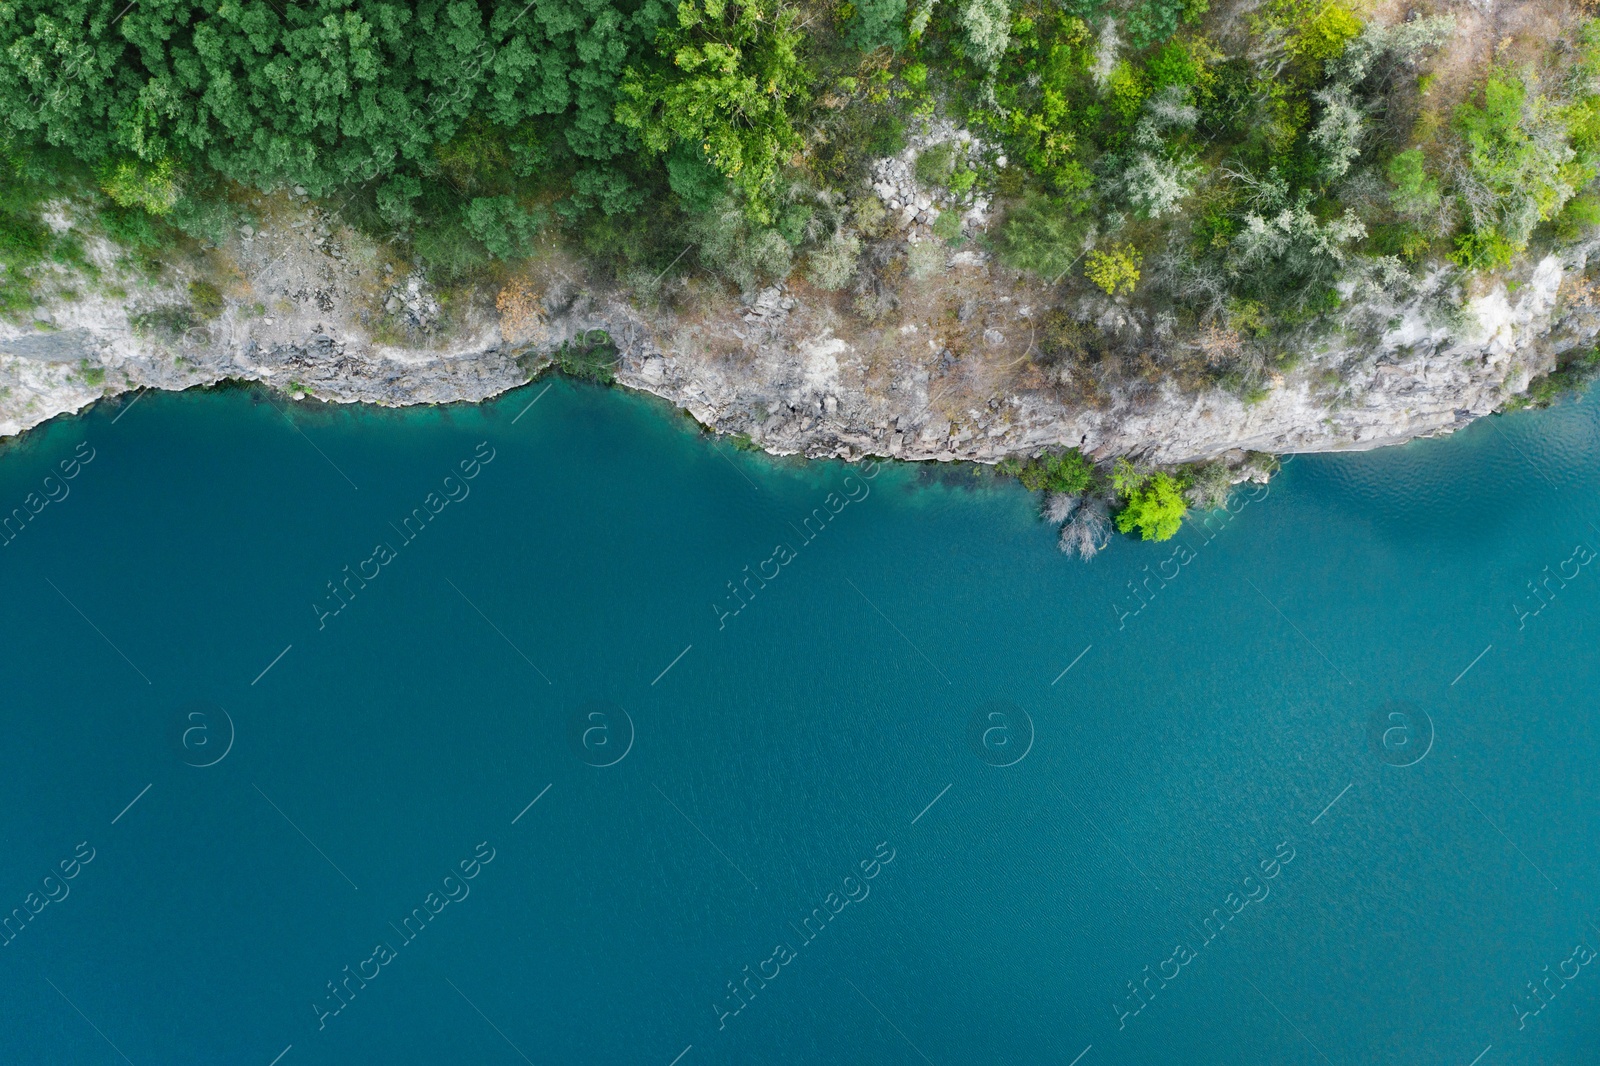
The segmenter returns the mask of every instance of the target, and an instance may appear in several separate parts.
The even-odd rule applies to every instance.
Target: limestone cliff
[[[93,284],[61,276],[29,326],[0,325],[0,434],[11,435],[109,396],[140,388],[180,389],[230,379],[259,381],[299,398],[392,405],[478,401],[525,383],[563,343],[606,334],[617,347],[616,381],[671,400],[717,433],[742,434],[774,454],[989,461],[1058,444],[1079,445],[1098,457],[1125,454],[1169,464],[1243,451],[1294,452],[1369,448],[1451,431],[1500,407],[1565,352],[1592,343],[1600,326],[1600,289],[1584,278],[1593,243],[1544,258],[1473,293],[1446,276],[1353,279],[1337,321],[1318,332],[1283,339],[1288,355],[1263,394],[1243,398],[1213,386],[1186,388],[1171,366],[1204,355],[1207,338],[1179,336],[1170,323],[1107,298],[1066,309],[1087,332],[1089,355],[1071,370],[1050,364],[1039,342],[1054,300],[1049,286],[1003,269],[978,250],[943,252],[922,279],[900,278],[886,306],[864,316],[859,297],[778,285],[741,297],[700,278],[669,278],[648,303],[585,279],[579,267],[552,255],[493,285],[436,293],[387,248],[360,236],[299,196],[262,196],[252,226],[150,279],[134,272],[103,239],[84,238],[101,274]],[[913,242],[922,212],[913,199],[903,221]],[[49,216],[57,228],[74,225],[69,204]]]

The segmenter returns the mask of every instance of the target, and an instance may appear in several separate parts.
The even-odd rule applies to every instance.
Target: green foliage
[[[703,213],[719,202],[726,190],[726,182],[721,173],[706,162],[696,146],[687,142],[680,142],[667,155],[665,160],[670,189],[680,198],[686,209],[693,213]]]
[[[675,23],[662,27],[656,38],[657,61],[629,69],[621,84],[614,116],[622,125],[636,132],[647,150],[662,155],[681,143],[699,145],[704,158],[741,191],[753,222],[771,222],[779,168],[804,145],[794,125],[795,112],[805,101],[810,74],[798,55],[803,36],[797,26],[797,13],[775,0],[683,0],[677,7]]]
[[[769,281],[786,276],[792,266],[793,247],[777,229],[754,222],[734,194],[724,196],[714,207],[693,219],[690,232],[698,247],[698,257],[705,267],[727,278],[744,291],[750,291]]]
[[[1125,457],[1118,457],[1114,460],[1111,478],[1112,489],[1118,497],[1127,498],[1140,490],[1149,480],[1150,474],[1140,469]]]
[[[1124,59],[1114,67],[1108,79],[1108,92],[1111,108],[1126,123],[1131,123],[1141,112],[1150,93],[1149,83],[1143,72]]]
[[[1363,24],[1350,7],[1335,0],[1273,0],[1266,5],[1265,16],[1258,20],[1259,28],[1282,35],[1286,54],[1301,62],[1312,74],[1320,74],[1325,63],[1342,55],[1349,43],[1361,33]]]
[[[896,52],[905,47],[904,25],[907,8],[906,0],[853,0],[853,15],[846,25],[844,37],[847,43],[864,52],[871,52],[886,47]]]
[[[815,286],[826,291],[835,291],[844,287],[855,274],[861,250],[861,241],[854,235],[839,231],[823,246],[811,252],[807,266],[807,277]]]
[[[1458,237],[1454,260],[1471,269],[1492,269],[1504,266],[1525,249],[1537,223],[1553,219],[1579,187],[1594,177],[1594,166],[1578,163],[1560,111],[1518,75],[1501,69],[1491,74],[1484,86],[1480,104],[1470,100],[1458,109],[1454,123],[1468,150],[1470,173],[1461,179],[1462,193],[1471,210],[1470,230]]]
[[[1575,240],[1582,236],[1585,230],[1600,226],[1600,198],[1593,194],[1579,195],[1568,201],[1561,213],[1555,220],[1555,233],[1558,238],[1564,240]]]
[[[1528,393],[1528,404],[1539,407],[1548,406],[1563,395],[1579,391],[1600,377],[1600,346],[1568,354],[1559,361],[1557,369],[1530,382]]]
[[[1419,148],[1396,154],[1385,169],[1392,188],[1390,199],[1397,212],[1407,215],[1420,215],[1438,209],[1441,197],[1438,182],[1426,172],[1424,155]]]
[[[119,206],[131,208],[136,207],[158,216],[170,213],[182,194],[174,160],[164,159],[148,164],[139,159],[125,158],[105,166],[101,179],[101,188]]]
[[[127,209],[112,207],[100,212],[99,220],[106,233],[116,242],[141,254],[152,257],[171,250],[179,240],[179,233],[161,219],[138,208]]]
[[[967,55],[984,70],[993,71],[997,66],[1009,43],[1010,11],[1007,0],[961,0],[957,18],[964,35]]]
[[[1094,480],[1094,462],[1075,447],[1062,450],[1047,450],[1038,457],[1025,460],[1007,458],[996,466],[1000,473],[1016,477],[1028,491],[1041,491],[1079,495],[1089,490]]]
[[[1027,271],[1049,280],[1054,280],[1065,274],[1081,256],[1089,226],[1081,204],[1036,193],[1029,195],[1007,213],[995,245],[1002,263],[1012,268]]]
[[[186,305],[164,305],[130,315],[129,323],[137,335],[154,338],[169,343],[176,342],[185,332],[201,323],[191,307]]]
[[[1192,49],[1182,41],[1170,41],[1144,64],[1151,91],[1155,93],[1172,86],[1197,87],[1210,81],[1211,77],[1204,64]]]
[[[936,187],[944,187],[953,175],[955,160],[955,148],[950,142],[944,142],[924,148],[917,156],[914,167],[914,171],[918,181],[925,185]]]
[[[222,294],[214,284],[205,280],[197,280],[189,283],[187,287],[191,305],[198,316],[203,319],[212,319],[220,314],[224,306]]]
[[[1126,504],[1114,519],[1119,532],[1129,533],[1137,529],[1144,540],[1163,541],[1169,539],[1178,531],[1188,506],[1183,494],[1183,483],[1165,472],[1138,478],[1136,484],[1129,483],[1131,491],[1122,492]]]
[[[1176,34],[1181,23],[1197,24],[1209,8],[1209,0],[1142,0],[1127,14],[1126,25],[1129,39],[1134,48],[1141,49],[1166,40]]]
[[[1232,476],[1227,464],[1218,459],[1209,462],[1194,465],[1186,471],[1184,494],[1189,503],[1195,508],[1207,510],[1221,509],[1225,505],[1232,486]]]
[[[931,227],[932,233],[937,237],[947,242],[958,243],[962,240],[963,234],[962,223],[959,213],[954,210],[945,210],[936,218]]]
[[[1143,257],[1137,250],[1126,244],[1118,244],[1104,250],[1097,249],[1088,253],[1085,266],[1085,276],[1109,296],[1132,294],[1140,279],[1140,265]]]
[[[298,180],[317,192],[402,170],[402,161],[428,159],[434,144],[449,142],[467,116],[479,112],[489,124],[510,129],[529,117],[544,117],[569,150],[586,159],[612,159],[629,150],[630,136],[611,119],[618,80],[667,12],[658,0],[623,6],[577,0],[544,0],[534,18],[512,6],[475,5],[457,0],[426,0],[413,4],[308,0],[288,6],[147,0],[122,13],[104,0],[17,0],[0,13],[0,30],[9,45],[0,56],[0,102],[13,124],[96,165],[131,157],[154,167],[171,158],[188,167],[203,163],[236,180],[266,185]]]
[[[510,196],[476,197],[468,204],[464,219],[466,232],[481,242],[491,255],[501,259],[523,258],[531,255],[541,226],[547,218],[544,211],[527,209]]]
[[[609,336],[603,330],[592,330],[564,344],[554,356],[555,368],[567,376],[608,386],[615,381],[614,369],[617,359],[617,351]]]

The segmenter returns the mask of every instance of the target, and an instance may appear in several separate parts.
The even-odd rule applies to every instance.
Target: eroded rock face
[[[1078,445],[1099,457],[1126,454],[1169,464],[1249,450],[1280,452],[1369,448],[1453,430],[1497,408],[1568,350],[1593,342],[1600,325],[1600,290],[1581,279],[1589,247],[1531,264],[1511,291],[1503,282],[1441,316],[1440,279],[1348,290],[1343,332],[1314,345],[1253,404],[1218,389],[1183,391],[1169,378],[1128,377],[1089,404],[1073,401],[1035,365],[1049,288],[1006,272],[972,249],[945,258],[944,273],[903,284],[893,316],[867,324],[845,295],[779,285],[740,298],[702,287],[678,309],[642,309],[620,295],[589,287],[572,266],[547,262],[496,292],[454,296],[446,314],[440,296],[381,250],[295,199],[280,215],[234,237],[203,268],[229,281],[207,318],[189,313],[194,272],[140,288],[133,300],[93,291],[46,302],[29,325],[0,325],[0,434],[14,434],[108,395],[143,387],[179,389],[229,378],[253,380],[325,401],[394,405],[482,400],[524,383],[562,344],[606,333],[619,348],[617,382],[664,397],[718,432],[743,433],[772,453],[849,457],[873,454],[915,459],[992,461],[1054,445]],[[1077,317],[1148,351],[1182,343],[1160,319],[1109,300],[1073,309]],[[114,249],[90,248],[109,278],[118,277]]]

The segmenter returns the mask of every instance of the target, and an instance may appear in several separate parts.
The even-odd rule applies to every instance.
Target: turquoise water
[[[1294,459],[1279,478],[1166,546],[1122,540],[1088,566],[1062,558],[1024,491],[961,472],[777,461],[714,445],[653,400],[540,383],[484,407],[402,412],[294,407],[249,392],[149,396],[36,431],[0,457],[0,508],[17,508],[0,552],[5,741],[0,747],[0,989],[7,1006],[0,1061],[19,1063],[830,1063],[1289,1064],[1589,1062],[1600,1039],[1600,897],[1595,635],[1600,629],[1600,417],[1592,400],[1480,423],[1454,437],[1371,454]]]

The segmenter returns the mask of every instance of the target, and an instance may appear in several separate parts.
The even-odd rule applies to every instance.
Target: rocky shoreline
[[[1169,377],[1128,373],[1092,403],[1075,403],[1036,365],[1041,322],[1054,301],[1048,287],[1004,269],[980,252],[951,250],[932,283],[903,282],[892,313],[866,322],[844,295],[815,291],[796,281],[737,298],[701,279],[677,279],[671,297],[648,305],[584,280],[582,267],[551,256],[498,289],[441,297],[397,258],[292,193],[260,212],[267,220],[156,283],[130,276],[112,245],[85,237],[102,274],[97,288],[62,283],[28,326],[0,325],[0,435],[13,435],[109,396],[141,388],[180,389],[232,379],[257,381],[297,397],[392,406],[481,401],[528,382],[566,344],[605,334],[616,347],[615,381],[673,402],[716,433],[740,434],[771,454],[990,462],[1071,444],[1100,459],[1122,454],[1161,464],[1266,453],[1367,449],[1453,431],[1501,407],[1568,351],[1591,344],[1600,330],[1600,289],[1583,278],[1594,248],[1586,245],[1544,258],[1464,301],[1451,297],[1449,278],[1351,282],[1336,330],[1299,341],[1306,349],[1253,402],[1218,388],[1183,390]],[[1128,351],[1193,344],[1158,319],[1108,299],[1068,310]],[[210,314],[195,313],[194,286],[221,278]],[[64,206],[52,225],[73,225]]]

